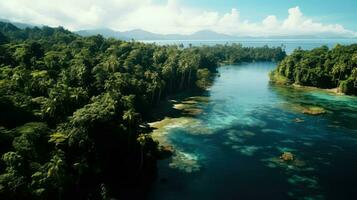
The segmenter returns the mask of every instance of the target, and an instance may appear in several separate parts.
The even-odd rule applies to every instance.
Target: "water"
[[[167,200],[230,199],[357,199],[357,97],[339,96],[319,90],[305,89],[294,89],[286,87],[276,87],[269,84],[268,72],[275,67],[276,63],[246,63],[235,66],[224,66],[219,68],[219,75],[215,78],[214,83],[203,99],[193,101],[189,99],[185,105],[189,105],[188,109],[194,108],[201,111],[184,117],[186,121],[182,124],[183,118],[174,119],[160,129],[165,142],[174,146],[176,153],[173,157],[159,162],[158,177],[151,189],[149,199]],[[315,116],[304,114],[300,111],[310,106],[317,106],[325,109],[326,113],[321,115]],[[293,162],[284,162],[279,158],[283,152],[291,152],[295,158]]]
[[[226,44],[239,43],[246,47],[262,47],[265,45],[272,47],[277,47],[283,45],[285,51],[289,54],[298,47],[300,47],[303,49],[308,50],[325,45],[331,48],[337,44],[346,45],[354,43],[357,43],[357,39],[238,39],[236,40],[144,40],[141,42],[151,43],[155,43],[159,45],[168,45],[166,44],[174,45],[178,45],[183,44],[186,48],[191,44],[194,46],[211,45],[222,44]]]

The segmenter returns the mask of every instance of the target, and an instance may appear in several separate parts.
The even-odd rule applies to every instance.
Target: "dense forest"
[[[312,86],[322,88],[334,88],[338,87],[341,92],[346,94],[357,95],[357,44],[353,44],[348,46],[338,45],[331,49],[325,46],[308,51],[308,50],[297,49],[290,55],[280,62],[276,70],[272,72],[271,77],[272,81],[275,82],[287,84],[295,84],[307,86]]]
[[[213,74],[220,63],[232,63],[254,61],[279,61],[286,56],[282,48],[249,48],[238,45],[224,45],[183,48],[179,46],[161,46],[131,41],[121,41],[113,39],[106,39],[101,36],[82,37],[62,28],[40,27],[20,29],[9,23],[0,23],[0,182],[0,199],[106,199],[113,197],[121,198],[138,196],[142,191],[137,188],[145,188],[155,173],[156,160],[161,156],[158,143],[153,141],[143,125],[150,114],[150,110],[168,95],[191,89],[206,89]]]

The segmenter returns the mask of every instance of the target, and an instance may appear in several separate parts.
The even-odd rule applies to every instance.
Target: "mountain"
[[[125,40],[131,39],[126,37],[121,32],[115,31],[111,29],[105,28],[102,29],[98,29],[82,30],[75,32],[76,33],[82,36],[91,36],[100,34],[101,35],[104,37],[109,38],[113,38]]]
[[[202,30],[197,32],[196,32],[188,36],[190,40],[191,39],[207,40],[216,39],[232,39],[236,38],[236,37],[225,34],[223,34],[208,30]]]
[[[36,26],[41,27],[40,25],[30,24],[17,22],[13,22],[9,20],[5,19],[1,19],[0,17],[0,22],[10,23],[18,28],[23,29],[28,28],[32,28]]]
[[[162,34],[154,33],[140,29],[135,29],[127,31],[122,32],[113,30],[109,28],[102,28],[98,29],[87,29],[74,32],[82,36],[91,36],[99,34],[107,38],[111,38],[110,37],[123,40],[129,40],[133,39],[138,40],[224,40],[247,39],[357,39],[357,37],[344,37],[338,34],[328,33],[316,35],[292,35],[262,36],[258,37],[248,36],[235,36],[219,33],[209,30],[201,30],[196,32],[192,34]],[[9,23],[16,27],[20,29],[31,28],[36,26],[40,28],[44,26],[39,24],[25,23],[15,22],[5,19],[0,18],[0,22]]]
[[[123,35],[131,39],[142,40],[156,40],[165,39],[165,35],[153,33],[140,29],[134,29],[129,31],[121,32],[122,34]]]
[[[97,29],[81,30],[74,33],[76,33],[82,36],[91,36],[100,34],[101,35],[107,38],[111,38],[110,37],[118,39],[126,40],[135,39],[139,40],[154,39],[162,39],[161,35],[160,34],[156,34],[146,31],[140,29],[136,29],[128,31],[121,32],[119,31],[115,31],[111,29],[105,28],[101,29]]]
[[[121,32],[119,31],[115,31],[111,29],[91,29],[89,30],[85,30],[77,31],[76,33],[83,36],[90,36],[99,34],[105,37],[112,37],[117,39],[128,40],[132,39],[139,40],[225,40],[248,39],[308,39],[357,39],[355,38],[347,37],[343,37],[339,35],[330,34],[310,35],[288,35],[268,36],[270,35],[257,37],[249,36],[233,36],[225,34],[219,33],[209,30],[201,30],[196,32],[192,34],[162,34],[154,33],[140,29],[136,29],[128,31]]]
[[[140,29],[136,29],[122,32],[109,29],[92,29],[90,30],[85,30],[77,31],[76,33],[83,36],[88,36],[95,35],[99,34],[104,36],[105,37],[112,37],[118,39],[122,39],[129,40],[127,39],[144,40],[205,40],[226,39],[233,39],[237,38],[229,35],[223,34],[208,30],[203,30],[196,32],[195,33],[186,35],[182,34],[159,34],[150,32]]]
[[[206,30],[199,31],[193,34],[188,35],[178,34],[160,34],[154,33],[140,29],[135,29],[128,31],[122,31],[124,32],[117,31],[107,28],[102,28],[98,29],[91,29],[76,31],[76,33],[82,36],[91,36],[100,34],[104,37],[108,38],[112,37],[113,38],[124,40],[128,40],[132,39],[139,40],[195,40],[199,39],[203,40],[207,39],[227,39],[232,37],[224,34],[220,34],[212,31]],[[21,29],[32,28],[36,26],[41,28],[43,25],[15,22],[5,19],[0,18],[0,22],[7,23],[11,23],[11,26]],[[10,28],[12,27],[7,27]]]

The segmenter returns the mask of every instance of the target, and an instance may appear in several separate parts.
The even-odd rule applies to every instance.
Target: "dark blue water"
[[[178,45],[183,44],[186,48],[191,44],[194,46],[210,45],[223,44],[228,44],[237,43],[241,44],[245,47],[262,47],[266,45],[273,47],[283,46],[288,54],[298,47],[300,47],[303,49],[308,50],[325,45],[331,48],[337,44],[346,45],[354,43],[357,43],[357,39],[239,39],[235,40],[148,40],[143,42],[151,43],[155,43],[159,45],[164,45],[169,44],[174,45]]]
[[[268,72],[275,67],[275,63],[247,63],[235,66],[225,66],[219,68],[219,75],[206,95],[206,99],[190,102],[190,106],[202,111],[197,115],[172,120],[163,127],[163,136],[166,142],[174,146],[176,151],[173,157],[159,162],[158,177],[149,194],[149,199],[179,200],[216,199],[357,199],[357,97],[339,96],[323,91],[308,89],[295,89],[284,87],[276,87],[269,84]],[[302,113],[302,109],[314,106],[325,109],[326,113],[318,116],[313,116]],[[294,156],[294,162],[284,162],[279,157],[284,152],[291,152]]]

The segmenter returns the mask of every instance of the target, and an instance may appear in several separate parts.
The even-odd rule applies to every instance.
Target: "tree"
[[[308,51],[304,51],[300,49],[295,50],[292,54],[287,57],[281,62],[273,73],[276,73],[283,77],[287,78],[287,82],[323,88],[328,88],[339,87],[341,91],[347,94],[356,94],[355,90],[356,86],[354,76],[354,70],[357,66],[355,57],[357,50],[357,44],[345,46],[339,45],[330,50],[325,46]],[[272,76],[273,78],[278,76]]]
[[[2,33],[0,31],[0,45],[4,44],[8,42],[8,38]]]
[[[280,61],[286,53],[280,48],[252,48],[234,44],[183,48],[184,46],[168,45],[162,46],[132,41],[122,41],[114,39],[106,39],[99,35],[90,37],[82,37],[63,28],[39,27],[20,29],[9,23],[0,22],[0,153],[3,159],[0,163],[0,199],[81,199],[120,198],[133,187],[150,177],[156,168],[156,160],[160,158],[158,144],[149,134],[142,134],[141,123],[151,117],[153,108],[164,98],[185,89],[205,88],[209,86],[210,80],[219,63],[238,62],[258,60],[264,61],[271,60]],[[318,70],[308,70],[309,76],[299,75],[306,80],[312,75],[316,78],[321,76]],[[346,87],[346,92],[350,91],[351,83],[355,80],[354,76],[348,78],[342,87]],[[356,62],[341,57],[340,61],[347,66],[351,63],[356,67]],[[345,48],[339,48],[335,54],[342,54]],[[342,76],[348,75],[350,69],[346,68]],[[293,76],[295,68],[290,68],[289,75]],[[334,64],[335,57],[331,56],[330,66]],[[298,64],[299,59],[293,59],[294,64]],[[325,69],[325,73],[329,73],[330,69]]]
[[[15,152],[8,152],[4,154],[3,153],[2,160],[6,166],[5,172],[4,173],[0,175],[0,197],[1,197],[5,199],[12,199],[25,198],[28,194],[28,190],[26,182],[26,178],[23,174],[24,172],[24,161],[22,157],[18,154]]]
[[[199,88],[204,89],[208,88],[211,84],[211,74],[209,70],[207,69],[198,69],[197,74],[197,79],[196,84]]]

